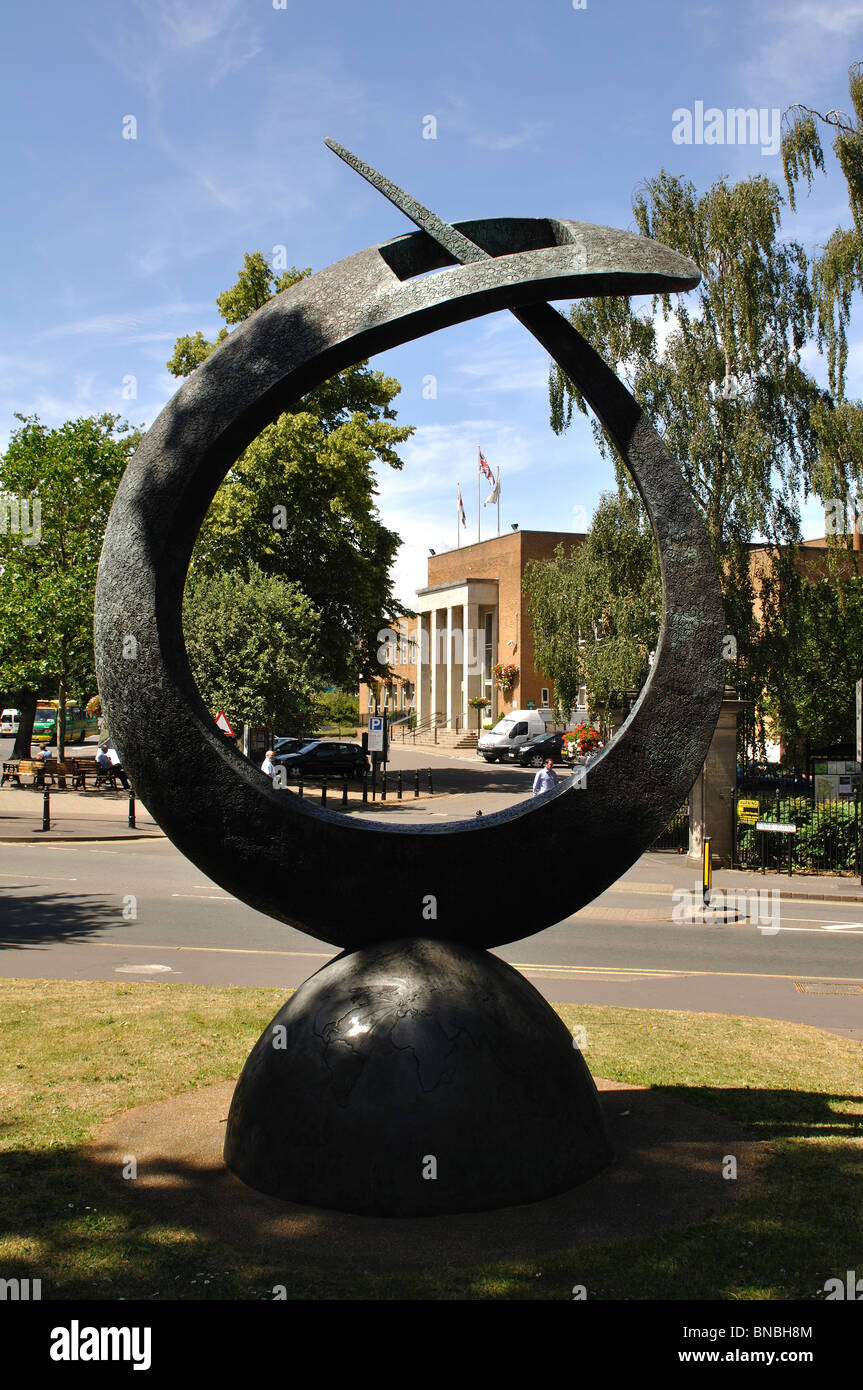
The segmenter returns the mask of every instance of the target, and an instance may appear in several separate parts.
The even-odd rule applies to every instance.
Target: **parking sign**
[[[384,726],[384,721],[383,716],[374,716],[369,716],[368,743],[368,752],[383,752]]]

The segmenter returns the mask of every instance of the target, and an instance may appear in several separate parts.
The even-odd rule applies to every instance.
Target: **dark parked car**
[[[280,756],[298,752],[307,745],[311,741],[308,739],[301,739],[294,737],[277,737],[273,745],[274,755],[277,761]]]
[[[508,761],[516,762],[523,766],[538,768],[542,767],[548,758],[552,758],[555,763],[560,764],[564,762],[562,754],[563,733],[552,733],[533,740],[510,751]]]
[[[281,753],[277,750],[273,762],[283,765],[290,775],[317,776],[342,776],[346,774],[352,778],[361,779],[369,769],[368,759],[360,745],[326,740],[316,740],[306,744],[300,751]]]

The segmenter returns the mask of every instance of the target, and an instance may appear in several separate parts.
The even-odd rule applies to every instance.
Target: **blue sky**
[[[410,229],[404,218],[323,147],[324,135],[340,140],[449,220],[503,215],[556,216],[632,228],[631,196],[641,182],[664,167],[706,189],[717,177],[765,173],[781,182],[780,159],[755,145],[678,145],[672,139],[674,109],[704,107],[847,107],[847,66],[863,56],[863,0],[753,5],[746,0],[714,4],[588,0],[580,10],[569,0],[438,0],[438,4],[291,0],[221,0],[90,0],[83,6],[46,0],[4,18],[5,244],[5,331],[0,349],[0,444],[16,426],[13,412],[36,413],[48,424],[108,409],[149,425],[179,385],[164,367],[178,335],[199,329],[211,337],[220,325],[214,298],[235,281],[245,251],[286,246],[288,262],[317,268]],[[497,314],[383,355],[375,362],[401,381],[400,420],[418,426],[401,473],[381,472],[379,502],[384,519],[406,540],[396,570],[398,592],[408,598],[425,579],[426,553],[455,545],[455,486],[460,481],[468,515],[464,542],[476,539],[476,448],[480,443],[494,471],[502,469],[501,528],[577,529],[613,478],[582,419],[559,439],[548,428],[547,357],[508,314]],[[811,251],[848,217],[842,182],[829,159],[830,171],[785,225]],[[850,356],[848,394],[863,397],[863,319],[858,314]],[[821,513],[807,509],[805,535],[824,534]],[[437,398],[422,397],[427,375],[437,378]],[[483,538],[494,533],[493,508],[485,508]],[[136,139],[123,139],[124,118],[135,117]],[[823,378],[820,361],[812,353],[807,364]]]

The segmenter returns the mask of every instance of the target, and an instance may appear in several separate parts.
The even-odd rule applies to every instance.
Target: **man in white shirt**
[[[539,796],[553,788],[556,784],[558,779],[554,771],[554,766],[553,759],[547,758],[545,762],[544,768],[537,772],[533,784],[532,794],[535,797]]]
[[[275,765],[273,760],[274,750],[270,749],[266,751],[264,760],[261,765],[261,771],[266,775],[272,779],[275,773]]]
[[[107,743],[102,743],[96,754],[96,761],[101,770],[120,778],[124,788],[128,789],[129,785],[127,777],[121,765],[119,757],[115,750],[109,750]]]

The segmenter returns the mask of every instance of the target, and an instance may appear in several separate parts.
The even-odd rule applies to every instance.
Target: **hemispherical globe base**
[[[343,953],[306,982],[279,1011],[252,1051],[239,1080],[229,1114],[223,1157],[233,1173],[253,1188],[284,1199],[369,1215],[410,1216],[476,1211],[536,1201],[559,1193],[600,1173],[612,1157],[593,1079],[565,1026],[535,988],[514,969],[487,952],[444,941],[408,938]]]

